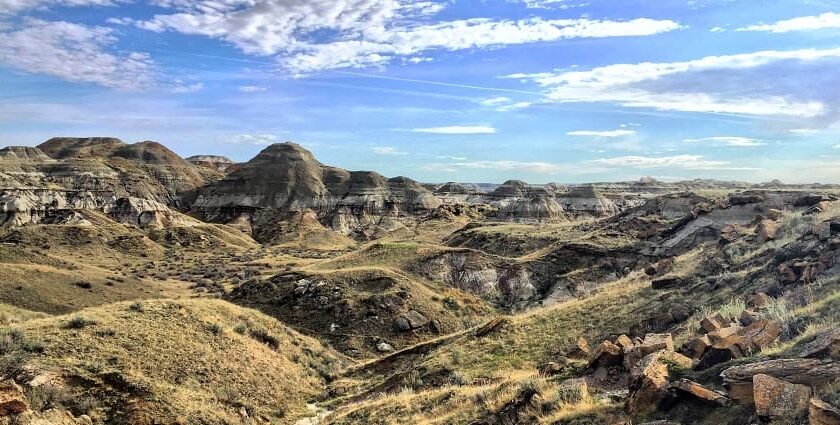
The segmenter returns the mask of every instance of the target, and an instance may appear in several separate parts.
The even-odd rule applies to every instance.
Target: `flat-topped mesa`
[[[247,163],[237,165],[235,170],[219,181],[208,185],[201,190],[192,209],[193,213],[207,220],[224,222],[236,220],[246,213],[256,228],[269,224],[261,223],[271,217],[308,210],[314,211],[322,224],[345,233],[352,233],[375,222],[374,218],[386,216],[396,217],[405,214],[421,214],[438,206],[439,202],[428,189],[413,180],[402,177],[388,179],[378,173],[365,171],[352,172],[320,163],[312,153],[295,143],[279,143],[267,147]]]
[[[526,197],[531,190],[531,186],[524,182],[519,180],[508,180],[498,187],[492,192],[488,194],[488,197],[497,199],[506,198]]]
[[[608,199],[593,185],[574,186],[567,193],[559,195],[557,200],[563,207],[566,212],[576,214],[586,214],[606,216],[615,214],[619,212],[619,208],[613,202]]]

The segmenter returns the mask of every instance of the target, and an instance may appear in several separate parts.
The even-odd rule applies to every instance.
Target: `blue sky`
[[[423,181],[499,182],[513,177],[535,183],[629,180],[648,175],[663,179],[710,178],[756,181],[840,182],[840,0],[460,0],[438,1],[367,0],[0,0],[0,145],[37,144],[52,136],[114,136],[130,142],[156,139],[183,155],[222,154],[243,162],[270,143],[293,140],[312,150],[322,162],[350,169],[372,169],[389,176],[404,175]]]

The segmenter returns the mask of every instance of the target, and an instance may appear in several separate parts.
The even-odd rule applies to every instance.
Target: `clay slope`
[[[246,217],[253,225],[257,238],[268,223],[278,217],[310,210],[315,212],[319,221],[325,226],[345,234],[364,238],[369,237],[378,229],[401,227],[400,218],[425,213],[440,203],[429,191],[413,180],[405,178],[388,179],[375,172],[353,172],[323,165],[308,151],[293,143],[270,145],[250,161],[240,166],[223,179],[202,189],[193,205],[192,212],[203,219],[218,222],[229,222]]]

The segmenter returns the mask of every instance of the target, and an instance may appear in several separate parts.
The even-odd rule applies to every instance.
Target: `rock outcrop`
[[[401,177],[388,179],[375,172],[352,172],[338,168],[326,166],[317,161],[312,153],[293,143],[284,143],[269,146],[248,162],[239,166],[225,178],[202,189],[192,207],[192,212],[205,220],[217,222],[229,222],[246,217],[255,229],[255,235],[259,236],[261,226],[268,226],[272,218],[311,209],[325,226],[344,234],[368,238],[380,227],[394,226],[405,216],[422,215],[436,208],[441,203],[430,191],[411,179]]]

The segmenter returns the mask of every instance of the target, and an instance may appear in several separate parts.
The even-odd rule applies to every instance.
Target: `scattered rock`
[[[763,244],[768,241],[775,240],[780,226],[777,222],[769,220],[761,220],[756,227],[756,240],[759,244]]]
[[[583,338],[579,338],[576,343],[576,346],[566,354],[566,357],[576,359],[588,359],[591,353],[591,349],[587,341]]]
[[[429,321],[425,316],[415,310],[410,310],[405,314],[398,317],[395,321],[395,327],[400,331],[405,332],[421,328],[427,325]]]
[[[809,405],[809,417],[810,425],[840,425],[840,409],[818,398],[811,398]]]
[[[18,414],[27,411],[29,407],[22,389],[17,384],[10,380],[0,382],[0,417]]]
[[[564,381],[559,385],[558,392],[558,398],[566,403],[575,403],[579,402],[589,395],[589,388],[585,378],[577,378]]]
[[[376,347],[379,352],[385,353],[389,353],[394,351],[394,347],[386,342],[382,341],[384,342],[379,342]]]
[[[661,404],[667,395],[667,391],[669,384],[668,380],[669,376],[666,364],[660,360],[660,356],[656,353],[645,356],[631,371],[629,381],[629,396],[627,404],[627,411],[631,416],[643,415],[658,410]]]
[[[674,288],[684,286],[684,280],[679,277],[666,277],[651,281],[651,285],[653,289],[663,289]]]
[[[605,340],[592,351],[589,362],[589,367],[599,367],[597,366],[608,367],[613,366],[621,363],[622,359],[622,349],[617,345],[607,340]]]
[[[700,336],[702,337],[695,338],[687,342],[683,348],[683,352],[690,357],[696,360],[698,360],[702,358],[708,348],[712,346],[710,339],[706,335]]]
[[[761,315],[755,312],[748,310],[744,310],[739,318],[739,323],[743,326],[748,326],[760,320],[761,320]]]
[[[756,310],[760,310],[769,307],[773,300],[773,298],[769,296],[765,293],[760,292],[749,296],[746,301],[747,306],[751,309]]]
[[[671,383],[670,387],[679,392],[690,396],[701,401],[720,406],[727,406],[732,402],[726,395],[716,391],[711,390],[693,381],[686,379],[681,379]]]
[[[753,377],[754,402],[757,415],[761,417],[774,418],[794,418],[803,415],[808,409],[811,392],[810,388],[804,385],[794,384],[763,374],[758,374]]]
[[[742,403],[753,404],[753,376],[760,374],[768,375],[792,383],[815,387],[834,381],[840,377],[840,363],[826,360],[810,359],[778,359],[731,367],[721,372],[721,377],[730,397]]]
[[[799,207],[810,207],[815,205],[821,202],[830,200],[828,197],[822,194],[808,194],[798,198],[794,202],[794,206]]]
[[[544,376],[552,376],[561,373],[565,370],[565,365],[560,363],[554,362],[548,362],[540,368],[540,374]]]
[[[711,316],[706,316],[701,320],[700,325],[703,329],[707,333],[716,331],[724,327],[724,324],[719,321],[717,317]]]
[[[837,328],[818,334],[816,338],[805,346],[800,357],[807,358],[813,358],[824,359],[828,358],[833,359],[840,359],[840,328]]]

